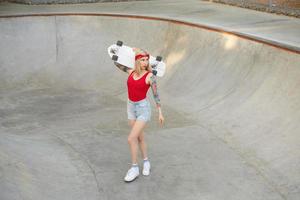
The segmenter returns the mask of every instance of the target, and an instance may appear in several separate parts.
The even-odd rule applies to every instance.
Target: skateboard
[[[116,62],[129,68],[134,69],[135,63],[135,54],[134,49],[130,47],[125,45],[124,46],[122,41],[117,41],[117,43],[112,45],[108,47],[108,53],[112,60]],[[166,67],[165,63],[162,61],[162,57],[160,56],[154,57],[150,55],[149,60],[149,65],[151,66],[152,72],[155,76],[161,77],[164,75]]]

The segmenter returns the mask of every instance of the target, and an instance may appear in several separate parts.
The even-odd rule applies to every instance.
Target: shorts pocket
[[[148,101],[144,101],[140,103],[137,105],[137,107],[142,108],[146,108],[150,106],[150,105]]]

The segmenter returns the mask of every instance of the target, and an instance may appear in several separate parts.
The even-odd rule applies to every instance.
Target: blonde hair
[[[139,59],[135,61],[135,72],[140,75],[141,73],[141,66],[140,59]],[[146,51],[138,48],[134,48],[135,55],[142,54],[146,54],[144,55],[148,54]],[[147,71],[151,72],[150,65],[148,61],[148,66],[146,68]]]

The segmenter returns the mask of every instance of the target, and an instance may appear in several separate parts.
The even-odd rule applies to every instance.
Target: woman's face
[[[149,61],[148,62],[148,57],[142,57],[140,60],[140,65],[142,69],[146,69],[148,65]]]

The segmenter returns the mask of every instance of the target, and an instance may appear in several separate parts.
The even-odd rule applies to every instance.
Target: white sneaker
[[[150,161],[148,160],[145,161],[144,159],[143,167],[143,171],[142,172],[144,176],[146,176],[150,175],[150,170],[151,168]]]
[[[135,167],[131,167],[128,171],[124,179],[126,182],[130,182],[136,179],[139,175],[139,167],[137,166],[133,166]]]

